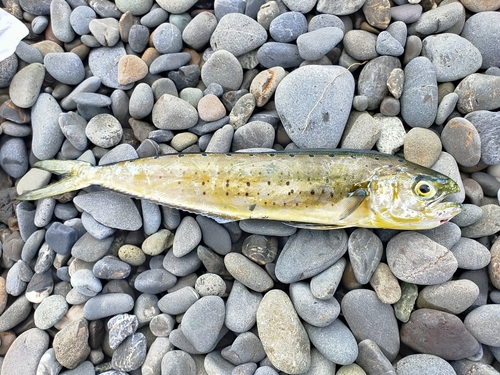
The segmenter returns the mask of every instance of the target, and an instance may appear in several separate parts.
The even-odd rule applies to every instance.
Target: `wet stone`
[[[278,242],[276,237],[269,237],[257,235],[251,235],[245,239],[242,246],[242,253],[247,257],[253,261],[258,264],[263,265],[274,261],[276,257],[278,248]]]

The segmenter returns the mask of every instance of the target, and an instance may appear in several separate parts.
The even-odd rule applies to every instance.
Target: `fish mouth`
[[[462,204],[455,202],[434,202],[428,206],[428,215],[433,216],[438,220],[439,220],[440,224],[447,222],[462,211]]]

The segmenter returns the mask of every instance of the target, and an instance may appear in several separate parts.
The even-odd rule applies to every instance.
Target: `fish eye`
[[[435,194],[435,188],[427,182],[425,181],[420,181],[415,185],[414,190],[414,192],[419,196],[423,198],[432,198]]]

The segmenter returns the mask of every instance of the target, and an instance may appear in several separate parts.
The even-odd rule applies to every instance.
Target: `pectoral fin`
[[[365,198],[366,198],[367,194],[366,190],[362,189],[357,189],[346,198],[342,200],[338,203],[336,208],[340,214],[337,220],[342,220],[346,218],[350,215],[361,205]]]

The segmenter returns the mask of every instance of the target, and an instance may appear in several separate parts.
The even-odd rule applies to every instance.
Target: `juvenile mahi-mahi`
[[[447,196],[460,190],[456,182],[444,175],[395,156],[371,152],[335,151],[303,151],[260,153],[237,153],[217,154],[206,153],[178,154],[132,160],[104,166],[93,166],[87,163],[78,161],[47,160],[36,163],[35,167],[67,176],[60,181],[41,189],[21,194],[18,198],[24,200],[35,200],[95,185],[163,205],[212,217],[221,222],[249,219],[278,220],[294,226],[315,229],[329,229],[354,226],[372,228],[415,229],[429,229],[446,222],[461,211],[461,205],[453,202],[440,202]]]

